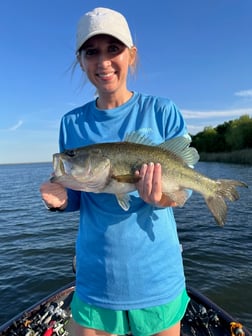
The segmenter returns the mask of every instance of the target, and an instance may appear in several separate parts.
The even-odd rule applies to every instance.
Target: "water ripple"
[[[1,225],[0,248],[0,288],[1,292],[0,311],[0,324],[1,324],[40,299],[62,286],[73,280],[72,266],[78,222],[78,213],[70,214],[56,214],[46,211],[41,201],[39,193],[39,184],[50,176],[51,164],[25,164],[23,165],[0,165],[1,192],[0,221]],[[201,163],[195,168],[213,178],[231,178],[244,180],[251,188],[239,190],[241,197],[239,201],[228,205],[228,216],[226,225],[222,228],[217,226],[202,197],[195,193],[183,208],[175,210],[179,236],[183,249],[183,256],[186,276],[188,284],[195,287],[244,323],[248,328],[252,329],[251,303],[252,299],[252,216],[252,197],[251,193],[252,181],[252,167],[239,165],[231,165],[216,163]]]

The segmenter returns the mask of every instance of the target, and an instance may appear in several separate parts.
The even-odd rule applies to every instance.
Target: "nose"
[[[100,53],[98,60],[98,65],[101,67],[105,67],[110,65],[111,64],[111,60],[109,56],[105,53]]]

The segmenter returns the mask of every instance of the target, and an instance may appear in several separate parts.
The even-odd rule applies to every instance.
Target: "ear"
[[[81,69],[85,72],[85,70],[82,58],[81,59],[79,52],[76,57],[77,59],[77,61],[80,65]]]
[[[137,53],[137,48],[134,46],[130,48],[129,51],[130,56],[129,63],[130,66],[134,65],[136,63]]]

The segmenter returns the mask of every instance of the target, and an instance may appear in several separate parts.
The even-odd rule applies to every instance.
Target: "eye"
[[[108,52],[112,54],[119,54],[124,51],[125,47],[123,44],[115,43],[117,44],[111,44],[108,48]]]
[[[116,45],[110,45],[108,49],[110,53],[111,52],[117,52],[119,49],[120,48]]]
[[[85,56],[92,56],[96,54],[97,54],[98,50],[97,52],[97,49],[93,48],[89,48],[85,50],[84,49]]]
[[[68,150],[64,151],[64,154],[70,157],[74,157],[76,154],[77,153],[73,150]]]
[[[80,56],[84,58],[88,58],[96,55],[100,52],[99,51],[97,48],[91,47],[86,47],[84,50],[84,48],[80,50]]]

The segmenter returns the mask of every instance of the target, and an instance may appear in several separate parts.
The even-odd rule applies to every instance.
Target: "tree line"
[[[194,147],[201,153],[210,153],[229,152],[243,150],[252,148],[252,118],[248,115],[243,115],[238,119],[229,121],[215,127],[210,127],[212,126],[205,127],[203,131],[195,135],[191,135],[192,139],[192,144],[190,145]]]

